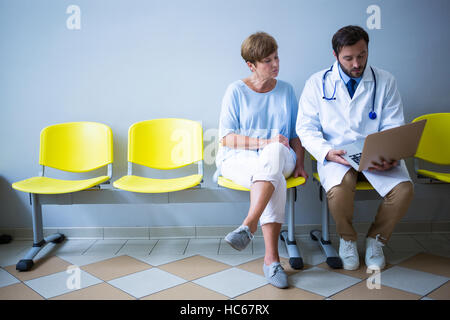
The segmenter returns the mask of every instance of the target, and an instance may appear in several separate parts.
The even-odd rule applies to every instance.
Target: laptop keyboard
[[[358,154],[354,154],[349,156],[355,163],[359,165],[362,153],[356,153]]]

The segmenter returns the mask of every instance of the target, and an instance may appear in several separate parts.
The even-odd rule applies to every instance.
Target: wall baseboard
[[[78,227],[44,228],[44,236],[57,232],[62,233],[69,239],[150,239],[173,238],[221,238],[239,226],[235,226],[191,226],[147,227]],[[393,234],[439,233],[450,233],[450,221],[430,222],[422,222],[401,222],[397,226]],[[33,240],[33,234],[32,228],[0,228],[0,234],[9,234],[16,240]],[[321,225],[317,224],[309,225],[295,225],[295,232],[296,236],[309,236],[310,231],[316,229],[321,229]],[[370,223],[355,223],[354,227],[358,234],[365,234],[370,227]],[[336,230],[334,224],[330,224],[330,235],[336,235]],[[260,227],[254,236],[262,236]],[[283,225],[283,229],[287,230],[287,225]]]

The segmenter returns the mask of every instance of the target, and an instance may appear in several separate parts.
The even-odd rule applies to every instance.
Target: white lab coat
[[[373,67],[377,82],[377,86],[375,102],[375,111],[378,117],[373,120],[369,118],[369,112],[371,111],[374,91],[374,82],[372,73],[368,64],[352,99],[351,99],[346,86],[339,74],[337,62],[335,62],[332,71],[328,73],[325,82],[326,97],[331,97],[336,83],[336,100],[329,101],[322,98],[323,94],[322,78],[327,69],[314,74],[307,81],[299,102],[299,108],[296,126],[296,131],[303,145],[317,160],[317,167],[322,186],[328,192],[332,187],[341,183],[343,177],[351,167],[325,160],[328,151],[353,142],[357,139],[364,138],[369,134],[395,127],[404,124],[403,107],[394,77],[386,71]],[[387,171],[381,172],[362,171],[364,175],[380,195],[383,197],[400,182],[411,181],[404,161],[401,159],[398,166]]]

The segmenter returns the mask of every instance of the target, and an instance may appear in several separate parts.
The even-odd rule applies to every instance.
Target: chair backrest
[[[91,171],[109,164],[113,162],[113,137],[111,128],[104,124],[92,122],[71,122],[48,126],[41,131],[40,142],[40,157],[39,161],[40,165],[47,166],[61,170],[72,172],[84,172]]]
[[[168,118],[170,119],[157,119],[144,121],[133,124],[129,129],[128,154],[128,161],[134,163],[156,169],[174,169],[186,166],[194,163],[203,159],[203,132],[201,124],[195,121],[184,119]]]
[[[436,113],[430,114],[423,115],[413,120],[412,123],[420,120],[427,119],[427,121],[420,141],[416,152],[415,157],[439,165],[450,165],[450,113]]]

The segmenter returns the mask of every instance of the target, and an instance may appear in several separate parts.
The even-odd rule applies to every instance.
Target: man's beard
[[[367,61],[363,68],[361,68],[362,70],[359,75],[356,76],[351,73],[354,69],[349,70],[347,69],[339,62],[341,69],[346,75],[352,78],[358,78],[362,76],[364,72],[367,65]],[[356,69],[359,70],[361,69]]]

